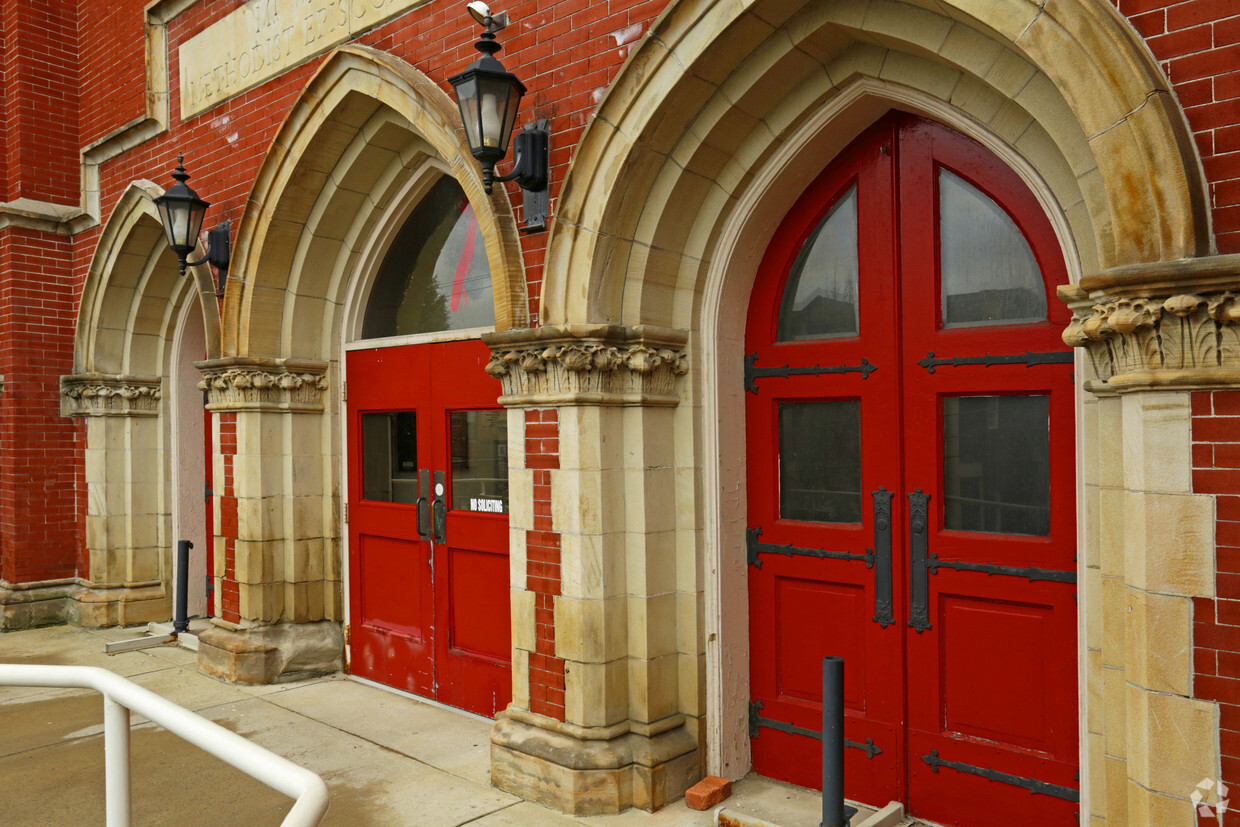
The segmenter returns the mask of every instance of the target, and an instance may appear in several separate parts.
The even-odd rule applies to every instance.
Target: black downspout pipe
[[[824,656],[822,666],[822,818],[821,827],[849,827],[852,815],[857,811],[844,805],[844,659],[836,656]]]
[[[188,630],[187,606],[189,550],[193,547],[192,542],[188,540],[179,540],[177,546],[176,575],[174,587],[174,614],[173,633],[178,635]]]

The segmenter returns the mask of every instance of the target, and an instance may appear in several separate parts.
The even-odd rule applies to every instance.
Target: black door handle
[[[909,626],[915,628],[918,634],[930,628],[928,600],[929,583],[928,558],[928,504],[930,497],[919,488],[915,492],[907,495],[910,509],[910,590],[911,594]]]
[[[894,622],[892,603],[891,502],[894,494],[881,486],[878,490],[872,492],[873,502],[875,561],[875,614],[873,619],[884,629]]]
[[[430,539],[430,475],[428,469],[418,469],[418,491],[419,495],[416,501],[416,529],[420,539],[425,540]]]
[[[446,543],[446,503],[444,498],[446,493],[445,482],[445,476],[443,471],[434,471],[434,487],[432,505],[432,533],[433,541],[437,543]]]

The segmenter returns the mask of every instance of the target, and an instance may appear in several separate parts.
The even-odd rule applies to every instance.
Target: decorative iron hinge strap
[[[985,574],[1026,578],[1029,582],[1042,581],[1049,581],[1071,583],[1077,583],[1077,575],[1075,571],[1049,570],[1030,567],[1023,568],[990,564],[983,564],[954,561],[943,561],[932,553],[926,565],[932,574],[937,574],[938,567],[956,570],[981,572]]]
[[[921,360],[917,364],[933,374],[937,366],[944,366],[956,367],[974,365],[989,367],[995,365],[1016,365],[1023,364],[1027,367],[1051,364],[1072,364],[1074,359],[1073,351],[1034,353],[1027,350],[1024,354],[996,355],[987,354],[980,357],[965,357],[935,358],[935,352],[928,352],[927,356]]]
[[[762,527],[747,529],[747,557],[749,565],[761,568],[763,563],[757,558],[760,553],[790,556],[805,556],[821,558],[864,561],[868,569],[874,566],[874,552],[868,549],[864,554],[818,549],[802,548],[791,545],[778,545],[760,542],[759,538],[762,534]]]
[[[787,366],[756,368],[757,352],[745,356],[745,387],[747,391],[757,394],[756,379],[763,377],[787,377],[795,375],[815,375],[861,373],[863,379],[867,379],[869,374],[878,368],[863,357],[859,365],[824,366],[795,367]]]
[[[962,773],[972,774],[987,779],[1027,789],[1032,794],[1040,794],[1058,798],[1072,802],[1079,802],[1079,790],[1052,784],[1035,779],[1017,776],[959,762],[949,761],[939,758],[938,750],[932,750],[928,755],[922,756],[922,760],[930,766],[933,772],[937,773],[940,767],[946,767]]]
[[[788,723],[764,717],[760,715],[763,705],[761,701],[750,701],[749,728],[750,738],[759,738],[759,728],[771,729],[789,734],[798,735],[815,739],[821,741],[822,737],[821,732],[801,727]],[[867,738],[865,743],[858,743],[844,738],[844,746],[863,751],[867,754],[867,760],[871,760],[877,755],[884,751],[875,745],[872,738]]]

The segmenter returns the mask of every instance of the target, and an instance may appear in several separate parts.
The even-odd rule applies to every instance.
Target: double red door
[[[1022,181],[981,146],[935,123],[893,113],[863,135],[809,187],[772,240],[752,296],[746,350],[752,755],[758,772],[806,786],[820,785],[821,661],[826,654],[845,658],[845,795],[874,805],[901,799],[915,815],[952,825],[1075,824],[1078,758],[1073,391],[1071,354],[1059,337],[1068,316],[1053,292],[1066,278],[1062,254],[1047,219]]]
[[[498,386],[484,371],[490,352],[480,341],[470,341],[348,351],[347,355],[349,474],[350,670],[353,674],[488,716],[505,707],[511,698],[506,413],[496,405]]]

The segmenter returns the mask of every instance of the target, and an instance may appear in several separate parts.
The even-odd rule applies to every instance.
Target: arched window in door
[[[367,339],[488,327],[494,325],[494,308],[490,272],[484,243],[474,211],[457,181],[445,176],[433,186],[404,223],[381,264],[369,298],[363,324],[362,339]]]

